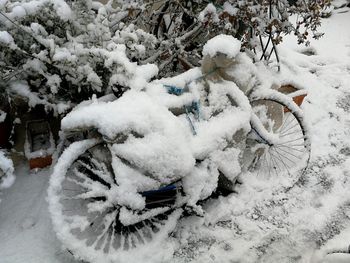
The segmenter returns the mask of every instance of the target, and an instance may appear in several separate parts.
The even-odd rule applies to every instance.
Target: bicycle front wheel
[[[144,212],[144,218],[140,214],[140,220],[136,222],[131,221],[136,218],[132,215],[121,223],[120,216],[121,212],[125,207],[112,201],[118,198],[128,198],[130,194],[119,195],[115,190],[118,184],[112,166],[112,156],[106,144],[96,139],[88,139],[72,143],[62,154],[55,165],[48,192],[49,207],[55,232],[62,243],[76,258],[92,262],[123,262],[132,256],[140,262],[144,256],[152,259],[154,250],[164,243],[175,226],[183,210],[175,208],[174,204],[177,192],[174,187],[163,188],[158,191],[150,191],[139,193],[145,198],[146,206],[143,211],[135,211],[136,216],[138,212]],[[127,162],[120,166],[119,173],[131,171],[132,167],[127,167]]]
[[[251,101],[252,108],[254,113],[258,118],[264,129],[259,128],[252,126],[252,130],[248,137],[247,143],[250,156],[250,162],[248,166],[249,170],[255,171],[259,174],[271,175],[290,174],[300,171],[304,171],[308,165],[310,157],[310,142],[303,116],[299,107],[283,94],[278,93],[278,96],[271,94],[271,96],[261,97]],[[272,142],[266,139],[266,131],[276,139]]]

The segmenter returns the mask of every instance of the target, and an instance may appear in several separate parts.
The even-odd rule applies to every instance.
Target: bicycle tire
[[[132,255],[142,260],[143,252],[148,254],[154,245],[155,250],[168,236],[175,227],[178,219],[181,215],[181,209],[172,209],[166,212],[128,226],[122,225],[117,217],[121,207],[107,205],[108,191],[117,182],[111,173],[111,161],[106,144],[96,139],[86,139],[71,144],[63,153],[58,160],[51,176],[48,194],[49,209],[56,234],[60,241],[75,257],[90,262],[122,262]],[[96,184],[103,191],[93,194],[88,184]],[[146,210],[150,204],[146,203]],[[105,173],[100,176],[100,172]]]
[[[278,136],[279,142],[275,144],[270,144],[264,137],[264,133],[259,131],[256,127],[252,127],[252,130],[248,136],[247,145],[249,145],[247,150],[251,153],[251,161],[248,166],[248,170],[271,176],[273,174],[279,175],[287,173],[291,175],[297,172],[303,173],[307,167],[309,162],[311,149],[307,126],[300,108],[287,95],[274,91],[264,95],[255,97],[251,102],[253,111],[267,130],[274,135]],[[279,121],[277,115],[281,116]]]

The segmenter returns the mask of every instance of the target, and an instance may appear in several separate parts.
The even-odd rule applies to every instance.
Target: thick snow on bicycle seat
[[[236,63],[236,57],[240,55],[240,51],[241,45],[240,41],[231,36],[227,35],[220,35],[213,38],[207,42],[203,48],[203,59],[201,68],[203,75],[207,75],[207,79],[216,80],[224,79],[223,75],[226,70]]]
[[[258,65],[253,63],[252,59],[248,57],[246,53],[240,51],[241,45],[240,41],[229,35],[220,35],[213,38],[206,43],[203,49],[203,59],[201,65],[202,74],[206,76],[206,79],[215,82],[223,80],[234,82],[246,95],[257,85],[264,85],[269,88],[273,81],[269,73],[265,70],[257,67]]]
[[[241,42],[237,39],[232,36],[228,35],[221,34],[211,39],[207,42],[203,48],[203,55],[213,57],[221,53],[226,55],[229,58],[233,58],[238,54],[239,54],[241,47]]]
[[[113,152],[122,158],[130,162],[143,170],[148,172],[155,179],[159,180],[163,183],[167,183],[172,181],[177,178],[187,175],[191,170],[194,165],[195,161],[188,146],[187,136],[190,131],[183,122],[177,118],[163,106],[158,105],[151,97],[142,92],[128,91],[119,99],[112,102],[96,102],[84,107],[80,107],[74,110],[65,117],[62,121],[62,128],[64,131],[94,128],[103,136],[108,138],[108,141],[113,141],[115,137],[123,133],[125,139],[113,144]]]

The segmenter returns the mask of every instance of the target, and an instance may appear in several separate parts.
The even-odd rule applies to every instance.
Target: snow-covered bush
[[[268,41],[275,45],[279,44],[285,34],[295,34],[299,43],[309,44],[310,37],[318,39],[323,35],[317,31],[320,24],[322,11],[329,6],[330,0],[305,1],[295,0],[244,0],[240,1],[232,0],[207,1],[201,0],[175,1],[169,0],[157,1],[152,6],[145,9],[149,12],[135,11],[135,23],[145,26],[149,32],[155,35],[159,40],[159,50],[156,56],[152,56],[152,60],[157,62],[160,68],[160,72],[166,75],[175,71],[178,66],[183,70],[199,65],[202,48],[206,41],[219,34],[228,34],[234,36],[242,41],[242,48],[256,49],[260,44],[259,36],[272,38]],[[290,19],[296,14],[296,19]]]
[[[6,0],[0,2],[0,83],[1,94],[18,94],[27,98],[29,106],[41,104],[59,114],[64,112],[74,104],[90,97],[94,94],[98,96],[110,93],[113,88],[119,89],[123,86],[141,87],[144,83],[138,75],[145,73],[148,80],[158,72],[155,66],[136,67],[138,65],[157,64],[161,76],[175,74],[199,65],[202,47],[207,40],[219,34],[229,34],[239,38],[243,43],[242,47],[256,48],[257,42],[254,35],[271,36],[274,45],[282,41],[282,34],[295,33],[300,43],[308,43],[309,31],[316,39],[322,35],[317,32],[320,21],[321,10],[329,5],[329,0],[306,1],[286,0],[248,0],[242,1],[222,0],[211,3],[201,0],[175,1],[170,0],[158,1],[145,1],[141,0],[125,1],[110,0],[106,5],[90,0],[67,1],[63,0],[28,0],[24,1]],[[299,15],[296,24],[292,24],[288,19],[295,14]]]
[[[233,21],[233,27],[237,32],[246,26],[253,28],[256,35],[274,35],[273,39],[276,45],[282,41],[282,34],[288,34],[292,33],[297,36],[298,43],[304,43],[308,45],[310,36],[317,39],[323,36],[317,30],[321,23],[321,16],[322,10],[329,6],[331,0],[308,0],[304,1],[296,0],[274,0],[244,1],[238,1],[228,0],[223,6],[223,15],[229,21]],[[251,38],[246,34],[249,32],[243,32],[242,37],[248,40]],[[289,18],[293,15],[298,15],[295,23]]]
[[[146,52],[145,42],[150,48],[156,40],[153,36],[146,33],[130,24],[125,24],[122,20],[130,4],[112,6],[112,4],[103,5],[87,0],[79,0],[69,3],[62,0],[31,0],[18,2],[13,0],[0,2],[0,71],[2,90],[6,90],[7,94],[15,93],[27,98],[29,106],[40,104],[44,105],[47,110],[53,110],[57,114],[63,113],[74,104],[90,97],[94,94],[101,95],[111,92],[112,88],[119,85],[140,89],[146,80],[154,76],[157,72],[157,67],[150,65],[139,66],[129,60],[128,56],[134,59],[145,56]]]

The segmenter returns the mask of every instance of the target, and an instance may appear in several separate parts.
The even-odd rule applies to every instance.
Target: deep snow
[[[282,61],[282,73],[288,79],[294,76],[296,85],[307,86],[309,94],[303,108],[309,124],[312,137],[312,153],[311,164],[306,174],[295,183],[289,180],[283,182],[282,178],[257,178],[249,174],[242,178],[243,184],[238,190],[238,194],[212,201],[207,204],[207,213],[204,218],[191,217],[182,220],[170,240],[176,243],[174,262],[319,262],[323,258],[328,262],[350,262],[350,254],[331,254],[325,257],[327,251],[347,251],[350,241],[350,214],[349,197],[350,183],[349,179],[350,171],[350,33],[350,8],[335,9],[331,17],[323,20],[323,29],[326,34],[321,40],[311,43],[311,47],[305,48],[294,45],[295,39],[288,37],[279,50]],[[1,195],[0,212],[0,263],[51,263],[74,262],[70,253],[63,249],[53,233],[46,202],[49,168],[36,173],[29,173],[26,161],[22,163],[16,169],[16,181],[12,188],[4,190]]]
[[[28,162],[21,160],[21,164],[16,166],[16,173],[18,176],[13,186],[9,189],[3,190],[1,194],[2,201],[0,205],[0,263],[7,263],[27,262],[38,263],[56,263],[65,262],[69,263],[71,256],[66,250],[61,250],[61,246],[52,229],[50,218],[47,207],[46,199],[49,176],[49,169],[44,169],[37,173],[29,171]]]

